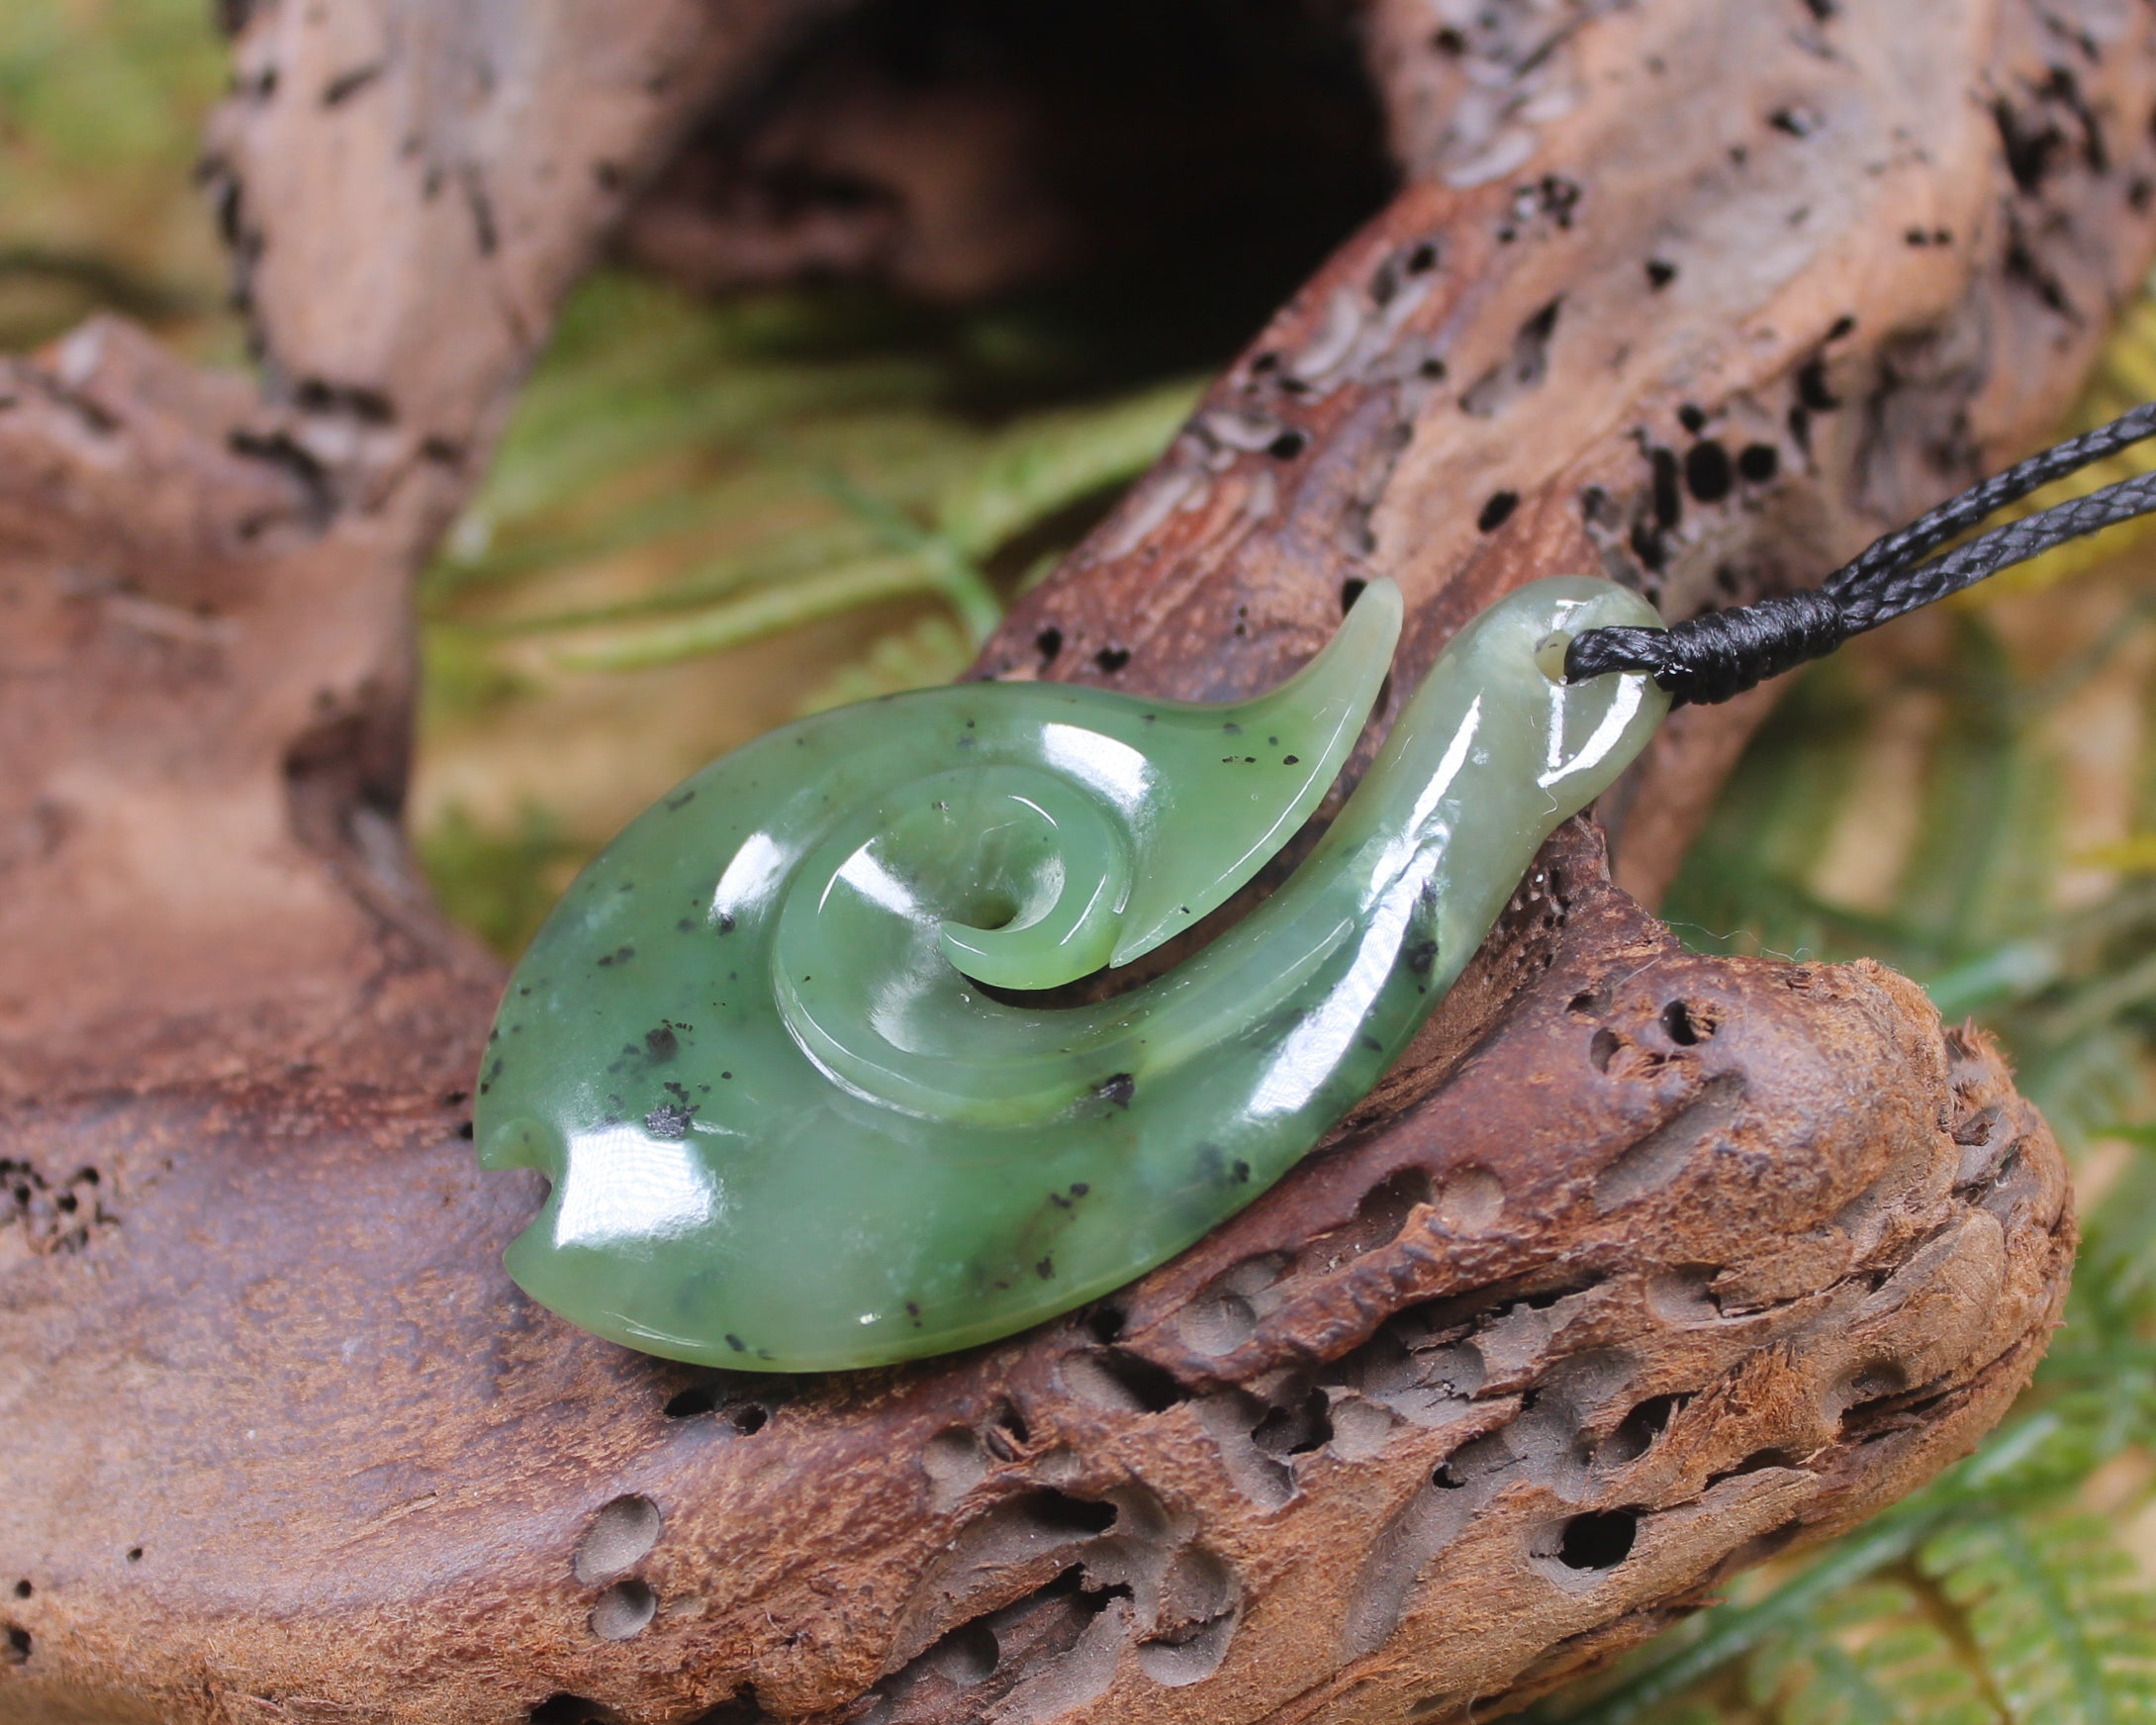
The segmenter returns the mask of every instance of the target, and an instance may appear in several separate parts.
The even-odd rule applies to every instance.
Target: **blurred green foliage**
[[[473,757],[499,738],[588,726],[595,679],[632,690],[653,670],[694,662],[703,695],[665,704],[643,722],[687,732],[643,754],[672,764],[645,793],[779,718],[958,676],[1014,595],[1046,568],[1165,447],[1201,387],[1189,372],[1135,374],[1109,356],[1115,322],[1100,307],[1046,298],[964,313],[931,313],[863,291],[806,288],[712,305],[651,280],[607,270],[577,292],[546,361],[524,394],[494,468],[421,586],[429,675],[422,717],[420,844],[435,883],[507,952],[527,939],[546,895],[479,860],[516,858],[556,887],[624,815],[609,785],[519,785],[516,806],[477,811],[437,782],[476,783]],[[737,689],[776,654],[800,660],[798,684],[781,708],[746,701]],[[875,623],[826,658],[802,648],[803,628],[853,617]],[[556,837],[544,847],[526,841],[531,797],[548,799]]]
[[[489,479],[422,589],[438,646],[482,653],[511,636],[549,643],[531,662],[569,669],[631,670],[725,650],[825,616],[899,597],[939,598],[975,645],[994,626],[1015,573],[1009,554],[1119,488],[1156,457],[1196,398],[1196,380],[1170,380],[1075,408],[1058,406],[1063,357],[1044,335],[991,317],[912,325],[869,297],[797,292],[713,307],[647,280],[608,273],[587,284],[570,308],[549,363],[531,385]],[[580,595],[569,605],[531,597],[567,584]]]
[[[192,178],[204,117],[228,80],[224,48],[211,25],[210,0],[7,0],[0,8],[0,346],[18,350],[54,336],[95,309],[118,310],[143,320],[198,358],[232,360],[240,352],[237,326],[223,310],[226,267]]]
[[[1873,955],[1922,981],[1948,1016],[1972,1015],[1999,1035],[2077,1163],[2087,1237],[2064,1330],[2013,1419],[1955,1471],[1837,1543],[1742,1577],[1726,1601],[1540,1710],[1578,1725],[1720,1721],[1737,1725],[2117,1725],[2156,1717],[2156,1137],[2150,1086],[2156,996],[2156,600],[2111,544],[2055,558],[2011,586],[2077,578],[2056,604],[2096,619],[2049,654],[2020,650],[2028,617],[1989,603],[1961,608],[1926,654],[1848,653],[1803,677],[1739,766],[1664,908],[1685,938],[1708,949],[1827,958]],[[622,780],[797,711],[952,677],[998,615],[1160,450],[1193,398],[1199,372],[1247,334],[1226,315],[1196,350],[1138,339],[1129,308],[1049,301],[944,314],[832,288],[709,304],[626,274],[604,273],[579,292],[518,410],[494,471],[422,584],[426,692],[420,780],[503,790],[483,813],[450,792],[422,800],[421,849],[445,905],[499,949],[516,951],[606,828],[605,803],[558,766],[576,739]],[[238,330],[221,307],[223,263],[189,176],[201,121],[227,76],[206,0],[7,0],[0,7],[0,344],[26,347],[100,308],[131,312],[200,358],[236,360]],[[2076,836],[2075,701],[2107,681],[2138,712],[2132,742],[2104,769],[2127,829],[2094,854]],[[2156,391],[2156,305],[2136,308],[2079,417],[2094,421]],[[729,689],[782,659],[779,696],[728,702]],[[1907,827],[1898,843],[1848,847],[1868,826]]]

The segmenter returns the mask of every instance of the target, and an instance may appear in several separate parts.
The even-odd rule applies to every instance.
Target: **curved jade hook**
[[[1276,1181],[1376,1082],[1461,972],[1549,831],[1596,797],[1647,742],[1668,700],[1643,676],[1553,682],[1551,639],[1606,625],[1660,626],[1646,603],[1609,582],[1566,577],[1501,599],[1459,632],[1400,715],[1370,770],[1302,867],[1246,918],[1162,976],[1095,1005],[1049,1008],[1005,992],[1045,989],[1142,955],[1225,901],[1291,837],[1324,797],[1376,699],[1400,626],[1397,590],[1373,582],[1325,650],[1281,688],[1242,705],[1193,707],[1054,684],[965,684],[841,710],[778,730],[704,769],[637,818],[585,870],[515,972],[484,1058],[475,1133],[484,1166],[538,1168],[553,1190],[507,1259],[522,1289],[581,1327],[644,1351],[697,1362],[800,1371],[866,1366],[949,1351],[1008,1334],[1122,1285],[1180,1250]]]

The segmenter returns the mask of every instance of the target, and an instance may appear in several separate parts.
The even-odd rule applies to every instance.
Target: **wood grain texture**
[[[655,173],[694,114],[601,73],[655,42],[714,100],[753,83],[797,12],[624,5],[594,45],[571,9],[291,5],[251,17],[221,144],[272,375],[267,395],[186,369],[123,325],[98,324],[0,379],[0,1721],[506,1721],[1364,1723],[1484,1717],[1672,1622],[1737,1566],[1861,1518],[1966,1452],[2023,1383],[2062,1298],[2073,1231],[2059,1153],[1985,1044],[1877,966],[1789,966],[1689,956],[1608,877],[1596,828],[1565,827],[1415,1050],[1323,1152],[1227,1227],[1122,1294],[1036,1333],[940,1363],[797,1383],[688,1371],[598,1343],[521,1300],[498,1265],[537,1190],[471,1167],[465,1090],[500,976],[425,905],[396,831],[410,695],[409,574],[469,479],[562,290],[605,240],[611,208],[557,166],[573,144]],[[1412,178],[1233,367],[1160,467],[989,646],[982,670],[1216,697],[1267,684],[1329,633],[1348,582],[1392,574],[1414,607],[1402,682],[1487,598],[1538,575],[1602,567],[1683,609],[1814,575],[1878,528],[2043,436],[2149,255],[2156,25],[2143,5],[1978,0],[1876,10],[1680,0],[1456,9],[1385,2],[1357,13]],[[1627,870],[1651,885],[1743,736],[1741,716],[1695,715],[1615,809]],[[466,141],[507,220],[490,254],[368,103]]]

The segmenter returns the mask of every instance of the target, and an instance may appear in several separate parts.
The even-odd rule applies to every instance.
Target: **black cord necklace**
[[[1848,639],[2076,538],[2156,511],[2156,473],[2137,475],[1993,529],[1940,555],[1931,554],[2011,503],[2156,434],[2156,402],[2027,458],[1950,499],[1907,527],[1883,536],[1816,588],[1691,618],[1664,630],[1607,626],[1576,635],[1564,656],[1565,679],[1571,683],[1613,672],[1646,673],[1679,704],[1707,705],[1727,701],[1766,680],[1830,652]]]

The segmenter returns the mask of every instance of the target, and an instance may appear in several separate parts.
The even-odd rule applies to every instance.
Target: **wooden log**
[[[448,7],[334,103],[341,31],[416,28],[388,6],[261,11],[221,159],[240,181],[272,391],[190,372],[122,325],[97,325],[0,379],[0,1721],[978,1721],[1351,1722],[1482,1717],[1637,1642],[1757,1556],[1849,1525],[1965,1452],[2025,1380],[2061,1297],[2073,1233],[2058,1151],[1978,1035],[1942,1027],[1916,988],[1872,966],[1791,966],[1689,956],[1607,877],[1595,828],[1567,827],[1412,1055],[1321,1154],[1194,1251],[1083,1314],[951,1361],[802,1382],[691,1372],[595,1342],[521,1299],[498,1266],[537,1191],[471,1167],[465,1092],[498,975],[425,906],[399,843],[408,574],[468,480],[560,293],[607,230],[564,139],[657,169],[688,109],[580,94],[577,11]],[[1875,530],[2044,434],[2149,255],[2156,24],[2109,1],[1928,0],[1893,11],[1663,0],[1628,8],[1373,6],[1362,16],[1412,181],[1239,360],[1159,469],[990,645],[983,670],[1211,696],[1264,685],[1326,634],[1349,582],[1392,574],[1414,607],[1402,682],[1487,598],[1536,575],[1596,566],[1655,589],[1670,612],[1816,574]],[[1692,717],[1613,812],[1632,876],[1652,885],[1743,734],[1740,716]],[[444,226],[371,102],[440,121],[519,193],[499,266],[470,216]],[[621,13],[724,87],[735,14],[651,4]],[[343,203],[267,161],[276,140],[366,191]]]

